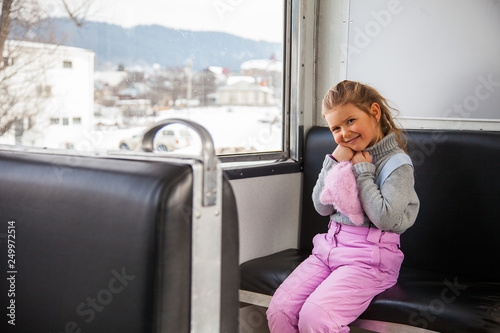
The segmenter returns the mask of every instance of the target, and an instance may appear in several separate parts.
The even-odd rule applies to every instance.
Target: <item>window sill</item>
[[[231,180],[265,176],[281,174],[297,173],[302,171],[303,167],[301,163],[289,159],[287,160],[261,161],[241,162],[226,162],[221,164],[227,177]]]

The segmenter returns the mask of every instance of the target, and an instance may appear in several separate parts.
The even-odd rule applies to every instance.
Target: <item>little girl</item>
[[[377,185],[377,180],[388,160],[395,155],[407,157],[401,131],[394,124],[387,101],[373,88],[357,82],[343,81],[331,89],[324,98],[322,111],[337,144],[332,154],[326,156],[317,182],[313,191],[313,201],[318,214],[331,216],[328,233],[316,235],[313,240],[314,247],[311,256],[298,266],[277,290],[273,297],[267,313],[270,330],[275,333],[298,332],[349,332],[348,325],[365,311],[373,297],[396,284],[404,254],[399,249],[399,236],[415,222],[419,207],[419,201],[414,188],[413,166],[409,164],[399,164],[385,179],[382,184]],[[352,176],[352,185],[348,182]]]

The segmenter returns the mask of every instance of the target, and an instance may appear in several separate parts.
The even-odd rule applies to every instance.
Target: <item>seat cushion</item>
[[[276,290],[279,286],[294,269],[304,260],[308,257],[309,253],[295,249],[289,249],[263,257],[248,261],[240,265],[240,272],[241,276],[240,289],[268,295],[273,295]]]
[[[486,332],[490,333],[497,332],[500,324],[500,283],[424,271],[421,271],[403,267],[397,284],[393,287],[375,297],[369,307],[360,318],[382,321],[392,322],[419,327],[439,332],[462,333]]]
[[[472,333],[476,332],[487,333],[497,332],[500,324],[500,284],[496,282],[480,281],[466,277],[448,276],[443,274],[402,267],[398,283],[393,287],[375,297],[368,308],[359,318],[364,319],[390,322],[419,327],[439,332],[462,333]],[[249,261],[241,265],[241,289],[263,294],[273,295],[275,291],[284,280],[309,254],[296,249],[288,249],[284,251]]]

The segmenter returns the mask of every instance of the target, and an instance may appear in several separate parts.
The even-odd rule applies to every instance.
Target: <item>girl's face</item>
[[[349,103],[341,106],[336,106],[329,110],[324,116],[334,137],[335,142],[341,146],[349,148],[357,152],[361,151],[368,147],[373,145],[383,137],[379,122],[381,114],[380,106],[376,103],[373,103],[370,108],[370,115],[354,105]]]

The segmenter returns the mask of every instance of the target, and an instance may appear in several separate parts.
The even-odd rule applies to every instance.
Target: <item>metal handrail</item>
[[[203,187],[204,191],[203,196],[203,206],[211,206],[215,205],[217,194],[217,169],[219,161],[215,153],[214,144],[211,136],[205,128],[199,124],[189,120],[177,118],[172,118],[157,122],[147,129],[143,135],[141,147],[144,152],[153,152],[154,148],[154,137],[161,128],[174,123],[182,124],[191,128],[199,135],[202,144],[201,155],[201,159],[203,163]]]

